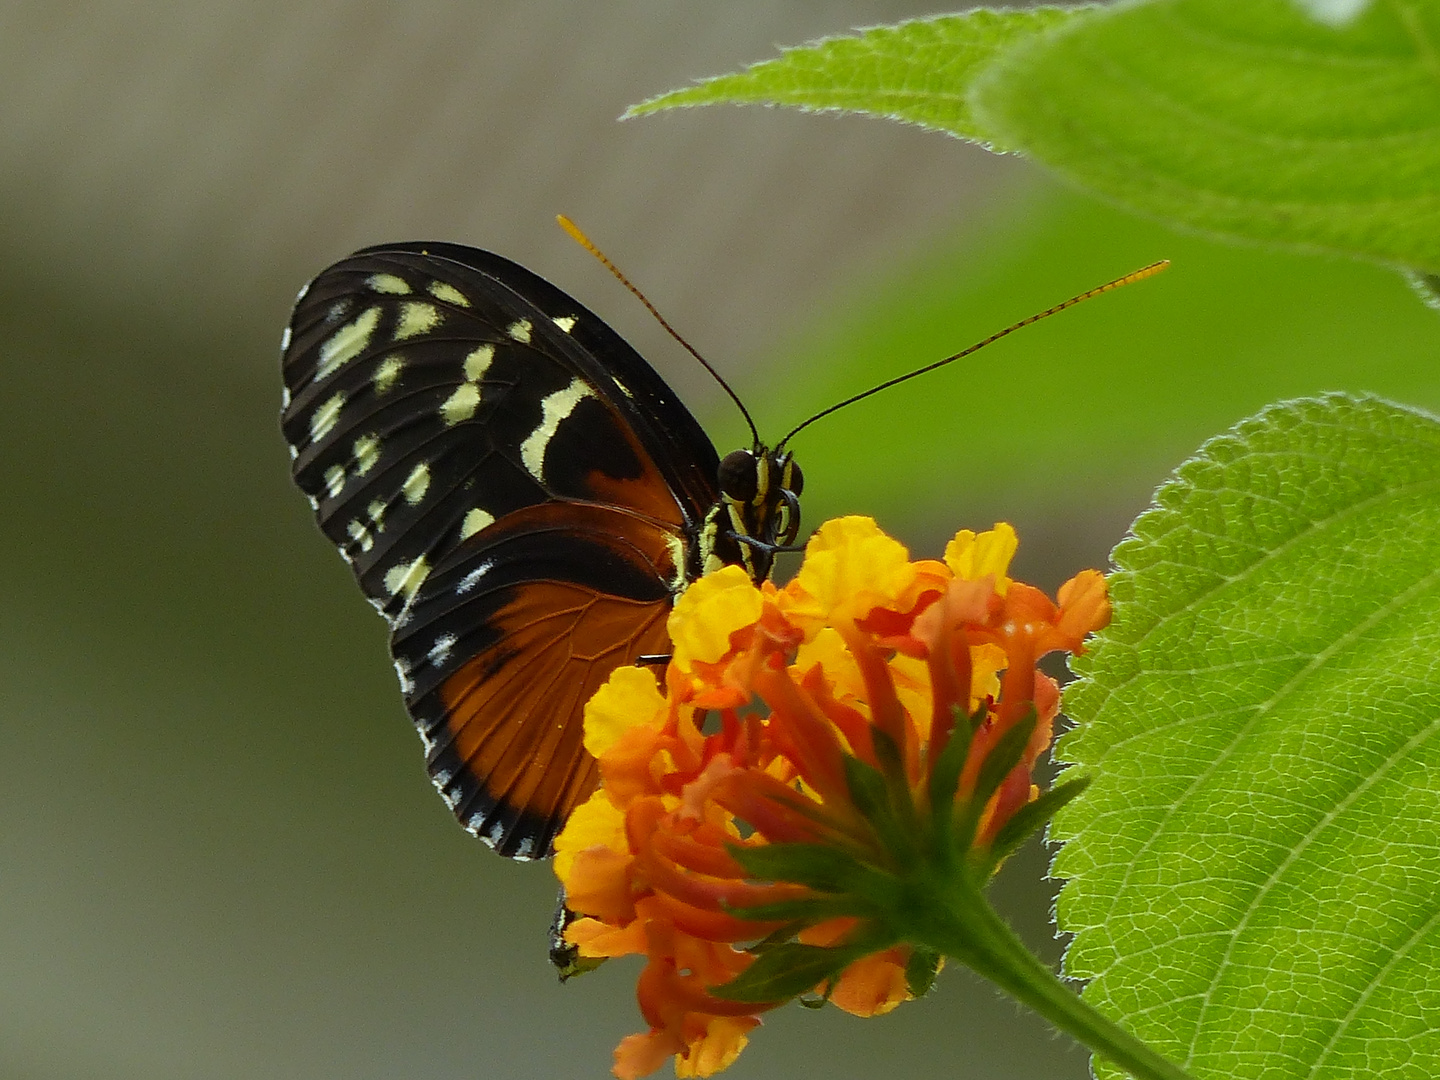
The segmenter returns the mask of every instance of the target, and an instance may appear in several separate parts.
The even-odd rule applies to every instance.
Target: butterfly
[[[803,476],[789,451],[754,443],[721,458],[697,421],[649,364],[601,319],[549,282],[499,255],[455,244],[415,242],[368,247],[325,269],[301,291],[282,341],[283,432],[291,453],[293,478],[370,601],[389,622],[391,651],[408,711],[420,734],[431,779],[462,825],[501,854],[517,859],[545,857],[569,815],[598,785],[597,765],[581,741],[586,701],[619,666],[662,660],[670,648],[665,622],[676,597],[700,575],[723,565],[741,565],[757,583],[768,577],[775,553],[796,541]]]

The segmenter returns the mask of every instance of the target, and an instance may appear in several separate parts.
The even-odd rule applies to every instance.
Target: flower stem
[[[1138,1080],[1193,1080],[1190,1074],[1098,1012],[1061,981],[1051,969],[1030,952],[974,885],[967,882],[961,889],[950,891],[947,903],[934,905],[921,927],[913,928],[912,940],[948,955],[991,981],[1100,1056],[1122,1067]]]

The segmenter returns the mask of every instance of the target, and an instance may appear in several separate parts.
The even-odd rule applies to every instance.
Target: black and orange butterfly
[[[432,780],[463,825],[504,856],[544,858],[571,811],[595,790],[598,769],[581,742],[583,705],[616,667],[664,657],[670,647],[665,622],[675,597],[702,574],[725,564],[743,565],[756,583],[768,577],[775,554],[792,546],[798,534],[802,475],[786,445],[797,432],[841,407],[968,355],[1028,324],[1164,268],[1159,262],[1030,316],[951,356],[874,386],[810,417],[769,449],[752,431],[753,445],[720,458],[701,427],[657,373],[597,316],[542,278],[495,254],[448,243],[406,243],[365,248],[325,270],[301,292],[282,343],[285,392],[282,426],[293,457],[293,476],[370,599],[392,625],[391,649],[408,709],[421,735]]]
[[[538,276],[495,254],[447,243],[406,243],[366,248],[325,270],[301,292],[283,342],[284,434],[293,455],[293,476],[367,595],[393,628],[390,645],[409,712],[422,737],[433,782],[462,824],[501,854],[517,858],[545,857],[569,814],[597,785],[597,765],[581,744],[583,705],[615,668],[669,652],[666,619],[675,597],[700,574],[723,564],[742,564],[757,582],[768,576],[775,551],[793,543],[799,528],[800,470],[789,453],[755,444],[721,459],[697,421],[644,359],[593,313]]]

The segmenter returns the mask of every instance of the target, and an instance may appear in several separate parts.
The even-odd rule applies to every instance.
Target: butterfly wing
[[[717,455],[699,425],[649,365],[595,315],[543,279],[496,255],[455,245],[425,243],[368,248],[324,271],[300,296],[284,343],[285,407],[282,419],[297,485],[312,499],[321,528],[350,563],[365,594],[392,624],[391,646],[409,710],[425,742],[431,777],[462,823],[506,856],[543,857],[572,809],[595,789],[595,765],[580,742],[583,704],[615,667],[669,648],[664,624],[673,596],[694,571],[696,530],[716,498]]]

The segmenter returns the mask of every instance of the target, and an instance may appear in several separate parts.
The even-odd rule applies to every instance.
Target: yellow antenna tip
[[[582,230],[569,218],[563,214],[556,214],[556,221],[577,243],[591,251],[595,250],[594,245]]]
[[[1128,282],[1143,280],[1161,272],[1169,267],[1172,262],[1168,259],[1163,259],[1136,271],[1128,278]]]

